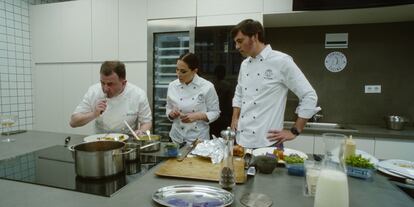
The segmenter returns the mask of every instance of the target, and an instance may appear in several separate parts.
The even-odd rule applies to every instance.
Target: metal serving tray
[[[174,185],[165,187],[159,189],[153,194],[152,199],[158,203],[169,207],[173,207],[194,206],[192,207],[201,206],[207,206],[211,207],[216,206],[228,206],[233,202],[234,198],[233,194],[225,190],[218,188],[209,186],[201,185]]]

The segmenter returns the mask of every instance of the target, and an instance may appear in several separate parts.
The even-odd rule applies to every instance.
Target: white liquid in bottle
[[[328,169],[323,169],[320,174],[317,185],[314,207],[349,207],[349,201],[348,188],[347,177],[345,173],[340,171]]]

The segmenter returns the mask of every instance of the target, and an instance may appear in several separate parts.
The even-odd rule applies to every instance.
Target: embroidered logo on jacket
[[[267,69],[264,74],[264,79],[271,80],[272,80],[274,75],[272,70],[271,69]]]

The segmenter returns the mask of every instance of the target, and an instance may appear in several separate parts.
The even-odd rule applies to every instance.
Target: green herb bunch
[[[291,154],[293,155],[286,156],[284,157],[284,161],[288,164],[296,164],[303,163],[304,161],[304,159],[300,157],[300,156],[296,154]]]
[[[360,155],[352,155],[347,158],[346,159],[346,165],[356,167],[369,169],[373,169],[374,167],[374,166],[370,161],[369,159],[364,158]]]

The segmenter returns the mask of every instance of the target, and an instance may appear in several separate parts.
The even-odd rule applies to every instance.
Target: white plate
[[[263,148],[260,148],[253,150],[252,154],[255,156],[266,155],[266,153],[267,153],[273,154],[275,147],[267,147]],[[286,156],[288,156],[292,154],[296,154],[302,158],[304,159],[308,159],[308,156],[303,152],[296,150],[288,148],[284,148],[284,153],[282,153]]]
[[[84,138],[85,143],[86,142],[97,141],[109,141],[107,140],[116,141],[123,141],[128,139],[129,137],[129,136],[125,134],[115,133],[111,133],[107,134],[97,134],[88,136]]]
[[[378,166],[388,171],[388,173],[388,174],[391,173],[390,171],[395,171],[397,172],[392,174],[394,174],[394,177],[396,173],[403,175],[410,178],[414,179],[414,162],[409,161],[405,160],[389,159],[391,160],[385,160],[378,163]],[[387,172],[383,172],[386,173],[387,173]]]
[[[361,155],[362,158],[369,159],[371,164],[373,164],[375,168],[376,167],[379,161],[379,160],[372,155],[364,151],[356,149],[355,154],[357,155]],[[337,154],[339,153],[338,149],[334,149],[332,152],[333,154]],[[333,161],[335,162],[339,162],[338,157],[339,156],[335,156]]]
[[[382,172],[386,174],[400,178],[404,178],[402,176],[398,175],[387,170],[381,167],[377,166],[377,169]]]

